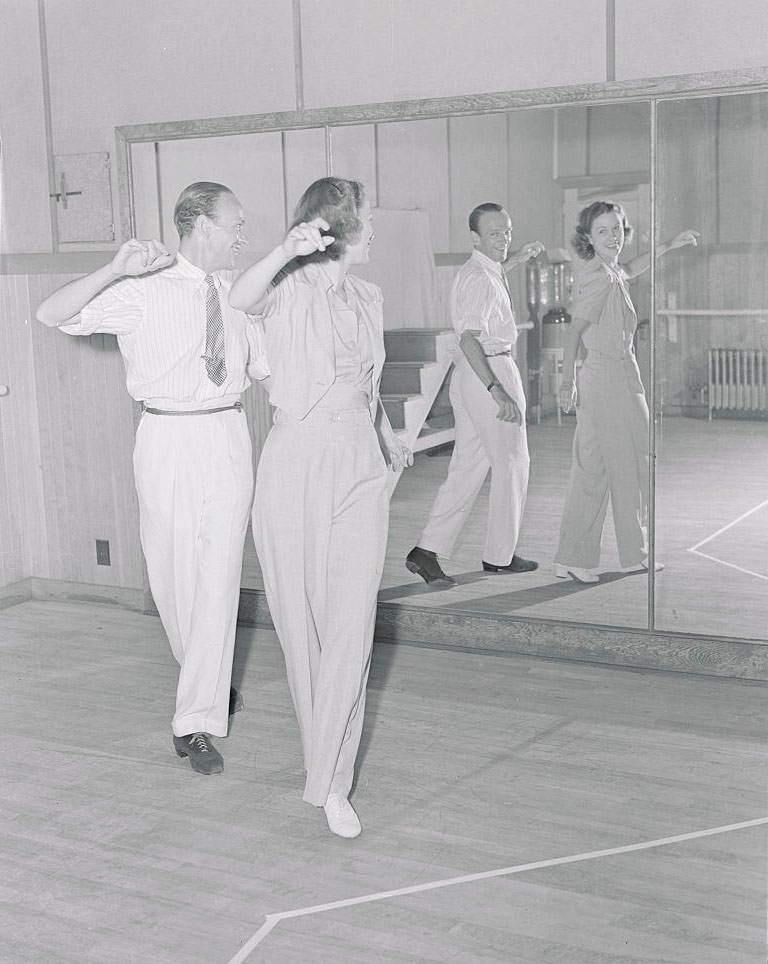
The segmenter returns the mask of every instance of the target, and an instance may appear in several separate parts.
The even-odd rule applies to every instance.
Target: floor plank
[[[355,800],[365,831],[356,842],[330,836],[321,813],[301,802],[302,771],[296,728],[278,644],[270,630],[239,628],[236,673],[247,703],[220,744],[227,765],[221,777],[201,778],[171,752],[169,721],[176,672],[157,619],[106,605],[32,601],[0,611],[2,731],[8,748],[0,791],[3,872],[0,884],[0,960],[5,964],[228,964],[268,915],[429,882],[647,841],[766,816],[765,684],[517,657],[376,645]],[[756,964],[765,960],[765,825],[638,852],[555,866],[282,920],[248,958],[248,964],[411,962],[570,964]]]

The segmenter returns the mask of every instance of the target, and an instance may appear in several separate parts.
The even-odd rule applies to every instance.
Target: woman
[[[608,201],[597,201],[582,210],[573,240],[575,251],[585,263],[578,276],[571,321],[564,350],[560,403],[565,412],[576,407],[577,426],[573,444],[573,457],[554,568],[555,576],[589,583],[598,581],[601,535],[610,496],[622,572],[641,571],[648,568],[647,528],[649,461],[649,414],[633,346],[637,320],[626,282],[649,268],[651,256],[643,254],[622,267],[618,260],[631,232],[621,205]],[[688,244],[696,245],[698,236],[695,231],[685,231],[657,247],[657,255]],[[580,344],[587,353],[576,378],[576,357]]]
[[[273,426],[264,445],[258,469],[252,522],[270,610],[285,656],[288,679],[301,734],[307,777],[303,800],[324,808],[330,831],[349,839],[361,833],[360,821],[348,800],[362,728],[378,590],[382,573],[388,525],[388,497],[383,449],[394,471],[413,463],[410,451],[395,437],[377,396],[384,356],[381,292],[377,287],[347,273],[351,265],[367,263],[373,234],[371,209],[360,183],[329,176],[312,183],[298,203],[293,224],[282,243],[238,278],[230,290],[231,305],[262,316],[266,334],[270,401],[276,408]]]

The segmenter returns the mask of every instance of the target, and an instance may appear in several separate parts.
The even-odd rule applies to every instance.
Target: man
[[[224,763],[210,736],[227,736],[228,714],[243,705],[238,693],[230,688],[243,547],[253,488],[251,442],[239,396],[248,386],[247,368],[257,377],[266,377],[258,334],[248,315],[230,308],[228,272],[245,242],[243,210],[230,189],[214,182],[198,182],[184,189],[175,205],[174,220],[181,241],[175,258],[160,242],[131,240],[123,244],[109,264],[56,290],[37,310],[38,321],[78,336],[102,331],[116,334],[126,369],[128,391],[145,409],[135,437],[134,468],[140,515],[140,533],[152,594],[180,670],[172,728],[174,748],[179,756],[188,757],[193,770],[206,774],[221,772]]]
[[[438,556],[450,557],[490,467],[491,481],[483,569],[492,573],[517,573],[535,570],[538,564],[515,554],[526,497],[529,471],[523,384],[513,354],[518,332],[505,271],[538,255],[545,248],[538,242],[528,243],[508,260],[512,231],[511,217],[501,205],[490,202],[475,207],[468,219],[474,250],[468,261],[458,270],[451,292],[451,321],[460,341],[449,393],[455,416],[455,444],[446,480],[440,488],[417,546],[407,556],[406,567],[430,584],[455,585],[455,581],[443,571]]]

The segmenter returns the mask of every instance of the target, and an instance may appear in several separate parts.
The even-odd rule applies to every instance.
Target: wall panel
[[[26,277],[21,276],[0,276],[0,316],[4,320],[0,329],[0,384],[8,386],[10,394],[0,398],[0,542],[0,588],[35,574],[45,575],[47,566],[47,544],[43,513],[43,492],[40,471],[40,454],[31,329],[29,294]]]
[[[768,189],[764,175],[765,107],[768,96],[761,94],[742,97],[711,98],[664,103],[659,106],[659,151],[658,239],[668,239],[687,227],[700,231],[699,247],[668,253],[657,266],[657,306],[666,308],[671,297],[680,309],[768,309],[768,274],[765,269],[766,213],[762,199]],[[754,317],[697,317],[664,318],[660,323],[659,349],[657,361],[659,385],[666,410],[704,408],[707,382],[707,348],[712,347],[767,348],[766,324]]]
[[[307,187],[317,179],[327,175],[325,130],[321,128],[285,132],[284,138],[286,226],[291,221],[296,204]],[[275,237],[274,245],[283,238]]]
[[[361,181],[364,185],[372,207],[378,207],[376,140],[376,125],[371,124],[334,127],[331,131],[331,155],[332,173],[338,176]]]
[[[302,0],[301,9],[306,107],[319,107],[592,82],[605,79],[605,0],[581,0],[577,11],[565,12],[561,0],[541,0],[534,6],[491,0],[474,0],[473,4],[395,0],[385,3],[361,3],[357,0]]]
[[[435,251],[450,251],[449,215],[450,209],[450,175],[447,142],[447,122],[442,119],[379,124],[377,129],[378,147],[378,207],[392,209],[410,209],[419,208],[428,212],[430,221],[430,233]]]
[[[739,0],[735,3],[724,3],[719,0],[652,0],[616,0],[616,79],[626,79],[758,67],[768,65],[768,4],[763,0]]]
[[[450,250],[470,252],[472,248],[467,219],[470,211],[479,204],[490,200],[505,204],[509,185],[508,172],[507,113],[451,118],[448,124],[450,160]]]
[[[46,0],[55,153],[112,150],[116,125],[295,109],[292,3],[281,0],[227,0],[225,5],[196,0],[160,5],[152,0],[133,0],[129,5],[98,0]]]
[[[43,491],[43,509],[49,552],[47,578],[129,588],[142,588],[144,577],[138,534],[138,510],[132,471],[134,405],[126,390],[123,364],[114,339],[109,336],[76,338],[34,322],[32,334],[41,455],[40,469]],[[32,308],[51,291],[72,278],[56,275],[30,281]],[[96,565],[95,539],[106,539],[110,541],[111,567]]]
[[[3,49],[0,58],[0,244],[1,252],[43,252],[52,250],[51,227],[40,38],[38,28],[37,4],[24,0],[1,0],[0,5],[0,35],[3,39]]]

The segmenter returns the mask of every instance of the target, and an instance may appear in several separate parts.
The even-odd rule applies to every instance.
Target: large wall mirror
[[[768,496],[765,483],[768,472],[768,171],[764,160],[768,146],[768,92],[747,93],[663,101],[657,107],[658,141],[656,227],[658,240],[669,235],[682,220],[701,231],[701,245],[684,257],[660,259],[656,279],[656,510],[655,545],[668,566],[655,583],[654,620],[658,629],[766,640],[768,636]]]
[[[762,160],[768,143],[768,92],[717,90],[715,82],[698,79],[688,91],[684,80],[638,89],[568,89],[502,97],[228,119],[118,129],[124,221],[132,233],[175,241],[169,210],[181,186],[201,177],[224,181],[235,190],[246,208],[249,259],[256,259],[279,241],[301,191],[314,178],[330,173],[362,180],[374,205],[376,238],[366,275],[384,288],[388,362],[382,386],[392,420],[417,450],[415,464],[393,486],[389,547],[381,594],[382,603],[432,615],[494,615],[530,625],[594,627],[642,634],[686,634],[768,642],[768,571],[762,550],[768,535],[768,505],[764,484],[768,447],[768,173]],[[569,243],[580,209],[598,198],[621,202],[635,231],[623,257],[627,260],[687,228],[699,232],[699,245],[668,252],[630,285],[638,320],[635,349],[652,414],[647,443],[651,459],[650,539],[664,569],[653,575],[621,572],[609,509],[603,536],[600,581],[589,585],[553,577],[552,569],[571,458],[575,417],[558,411],[557,390],[576,257]],[[493,576],[481,572],[488,483],[472,509],[454,558],[444,563],[459,585],[432,591],[404,568],[405,555],[417,541],[437,488],[445,476],[453,440],[447,389],[453,347],[447,298],[455,272],[472,250],[466,216],[477,203],[499,200],[509,209],[514,227],[513,248],[535,239],[545,244],[547,255],[509,275],[519,322],[532,322],[518,342],[518,363],[528,388],[531,477],[520,552],[541,565],[534,574]],[[247,403],[257,453],[271,422],[265,394],[254,387]],[[261,589],[259,566],[249,537],[243,575],[244,589]]]

